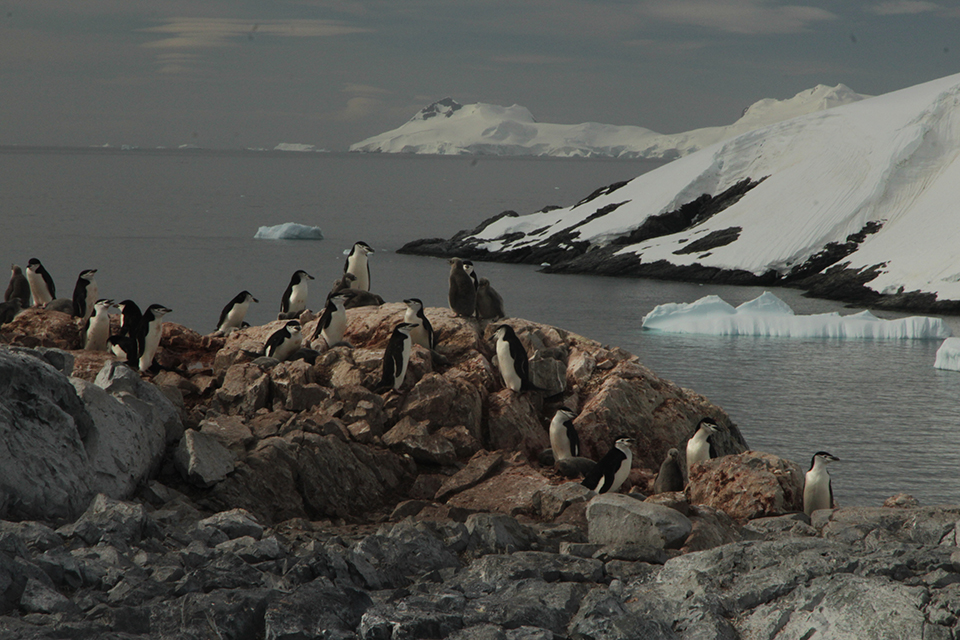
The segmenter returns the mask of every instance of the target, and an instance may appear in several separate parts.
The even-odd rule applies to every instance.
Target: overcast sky
[[[212,148],[273,147],[280,143],[298,143],[336,150],[400,125],[425,106],[447,95],[464,104],[479,102],[528,107],[539,122],[636,125],[667,133],[733,122],[747,106],[761,98],[786,98],[817,84],[845,84],[859,93],[876,95],[960,72],[960,9],[956,3],[919,0],[781,2],[770,0],[399,0],[392,1],[230,0],[81,0],[0,0],[0,145],[137,145],[146,147],[191,144]]]

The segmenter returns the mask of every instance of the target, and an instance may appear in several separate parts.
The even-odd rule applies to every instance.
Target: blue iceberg
[[[278,240],[319,240],[323,239],[323,234],[320,227],[289,222],[273,226],[260,226],[254,237],[255,239]]]

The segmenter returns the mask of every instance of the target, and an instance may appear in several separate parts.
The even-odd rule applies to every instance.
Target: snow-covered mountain
[[[552,271],[644,276],[756,284],[795,284],[820,295],[876,305],[931,310],[960,311],[960,74],[887,94],[808,114],[756,129],[679,159],[632,180],[600,189],[574,206],[521,216],[506,212],[449,241],[419,241],[404,249],[412,253],[452,253],[473,258],[549,264]]]
[[[834,87],[819,85],[785,100],[766,99],[753,103],[733,125],[698,129],[682,133],[665,135],[639,126],[621,126],[593,123],[571,125],[538,123],[527,108],[516,105],[509,107],[480,103],[464,106],[449,98],[430,104],[399,128],[367,139],[351,146],[350,151],[394,153],[504,155],[534,155],[568,157],[602,157],[672,159],[757,128],[809,113],[860,100],[865,98],[841,84]]]

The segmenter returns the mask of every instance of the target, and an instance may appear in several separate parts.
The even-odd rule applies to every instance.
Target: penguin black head
[[[365,255],[375,253],[375,250],[371,246],[366,243],[362,241],[357,241],[353,246],[351,253],[352,254],[356,252],[361,252]]]
[[[811,470],[815,466],[818,459],[822,461],[825,464],[834,461],[839,461],[839,458],[827,452],[823,451],[819,451],[812,456],[811,463]]]
[[[172,310],[160,304],[152,304],[147,308],[147,312],[152,314],[154,318],[159,318],[168,313],[172,312]]]
[[[417,324],[402,322],[395,327],[395,331],[399,331],[405,335],[409,335],[412,329],[418,326]]]
[[[293,275],[291,279],[291,283],[296,284],[303,281],[305,279],[313,280],[315,278],[303,270],[297,270]]]
[[[564,418],[564,421],[569,420],[575,418],[577,414],[571,409],[565,406],[561,406],[556,413],[560,415]]]
[[[42,269],[42,265],[38,258],[30,258],[27,264],[27,268],[29,269],[33,268],[34,272],[39,269]]]
[[[703,429],[707,430],[709,434],[718,433],[720,430],[720,426],[713,418],[709,417],[705,417],[700,421],[698,425],[697,430]]]
[[[92,279],[97,272],[97,269],[88,269],[83,271],[79,274],[79,278],[88,281]]]
[[[628,449],[635,445],[636,443],[635,439],[628,437],[621,437],[616,440],[615,445],[618,449],[624,450]]]
[[[419,312],[423,308],[423,304],[421,300],[417,298],[411,298],[407,299],[402,300],[407,306],[415,312]]]
[[[250,302],[259,303],[259,300],[254,297],[250,292],[245,290],[240,292],[237,296],[240,302]]]
[[[509,325],[505,324],[500,324],[494,331],[494,337],[501,339],[509,340],[511,336],[516,338],[516,333],[513,328]]]

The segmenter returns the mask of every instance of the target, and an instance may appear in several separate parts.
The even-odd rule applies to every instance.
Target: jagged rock
[[[472,538],[471,545],[478,554],[510,552],[529,549],[536,536],[529,528],[522,525],[514,518],[500,514],[478,513],[468,517],[465,524],[468,532]]]
[[[684,552],[700,551],[743,540],[744,536],[741,528],[732,518],[722,511],[701,505],[689,507],[688,516],[692,524],[692,529],[683,546]]]
[[[534,513],[533,496],[540,490],[549,484],[546,478],[528,466],[514,462],[512,466],[508,467],[499,473],[469,489],[464,490],[447,499],[447,505],[477,512],[492,512],[513,515]]]
[[[199,487],[211,487],[221,481],[235,468],[236,460],[235,455],[223,446],[215,437],[193,430],[187,430],[174,455],[174,462],[182,476],[191,483]]]
[[[277,598],[269,604],[264,615],[264,637],[270,640],[291,640],[297,638],[313,638],[319,635],[326,638],[351,638],[363,615],[373,604],[369,595],[356,589],[336,586],[327,579],[322,578],[301,586],[291,593]]]
[[[445,480],[435,494],[435,499],[441,502],[456,494],[473,487],[490,477],[500,469],[504,462],[504,455],[500,452],[478,451],[469,461],[465,467]]]
[[[41,308],[28,308],[17,315],[11,322],[4,325],[0,331],[0,339],[3,343],[31,348],[43,347],[65,350],[74,350],[82,348],[79,321],[70,314]]]
[[[418,381],[406,396],[400,410],[401,415],[420,422],[424,421],[429,422],[429,431],[435,431],[443,427],[465,426],[476,439],[482,439],[481,427],[482,405],[480,392],[464,380],[435,373],[428,373]]]
[[[238,416],[219,415],[201,422],[199,431],[203,434],[211,436],[227,449],[237,456],[241,456],[246,453],[248,447],[254,444],[257,438],[246,423]]]
[[[197,522],[199,527],[212,527],[226,534],[229,539],[233,539],[245,536],[260,540],[263,534],[264,529],[249,512],[242,509],[234,509],[227,511],[221,512]]]
[[[371,436],[377,438],[383,435],[387,419],[384,410],[384,402],[381,396],[359,385],[350,385],[338,388],[335,395],[344,405],[344,410],[341,419],[348,428],[351,424],[362,421],[368,426]]]
[[[589,501],[593,495],[591,491],[578,482],[567,482],[559,485],[549,485],[537,491],[533,497],[533,506],[537,514],[546,519],[551,520],[559,516],[566,508],[572,504]]]
[[[94,383],[122,403],[140,413],[144,420],[147,428],[151,433],[162,429],[167,446],[180,440],[184,432],[184,426],[177,409],[165,395],[155,386],[142,380],[138,374],[125,364],[116,361],[112,361],[105,364],[95,378]]]
[[[843,541],[850,543],[869,539],[884,542],[892,541],[933,545],[947,544],[960,546],[960,534],[957,530],[957,523],[960,519],[960,506],[905,508],[862,507],[815,511],[810,523],[824,538]]]
[[[416,422],[411,416],[406,416],[385,434],[382,443],[399,453],[410,455],[415,461],[423,463],[445,465],[453,465],[457,458],[456,450],[450,441],[438,434],[430,433],[428,421]]]
[[[148,516],[142,505],[112,499],[102,494],[98,494],[81,517],[73,523],[60,528],[57,533],[65,537],[80,537],[89,547],[101,542],[116,546],[123,546],[139,543],[148,525]]]
[[[251,415],[260,409],[268,406],[270,387],[270,376],[255,364],[251,362],[231,365],[226,371],[221,387],[216,391],[215,398],[221,410],[225,413],[232,414]]]
[[[547,432],[538,419],[538,411],[528,394],[518,394],[509,389],[503,389],[489,395],[486,411],[487,432],[485,442],[489,449],[521,450],[528,459],[535,460],[542,449],[550,445]]]
[[[665,548],[680,548],[693,528],[690,520],[675,510],[655,504],[645,503],[624,494],[601,494],[591,499],[587,507],[588,536],[591,543],[608,545],[635,544]]]
[[[701,504],[721,510],[733,518],[741,520],[778,515],[802,509],[803,472],[797,464],[771,454],[749,451],[744,453],[715,458],[694,466],[686,491],[690,504]]]

